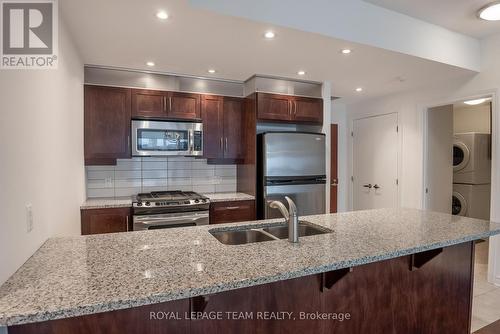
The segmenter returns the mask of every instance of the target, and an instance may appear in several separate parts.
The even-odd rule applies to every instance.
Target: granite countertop
[[[0,326],[36,322],[134,307],[235,289],[365,264],[488,237],[500,233],[500,225],[480,220],[408,209],[383,209],[336,214],[302,217],[303,219],[330,229],[332,233],[300,238],[300,243],[294,244],[281,240],[234,246],[223,245],[210,234],[208,230],[235,229],[250,225],[254,227],[278,223],[282,220],[275,220],[208,226],[49,239],[0,289]]]
[[[132,207],[132,197],[116,197],[114,198],[89,198],[81,205],[80,209],[92,209],[113,208],[128,207]],[[238,201],[247,200],[255,200],[254,196],[239,192],[226,192],[224,193],[207,193],[201,194],[209,198],[210,198],[211,202]]]

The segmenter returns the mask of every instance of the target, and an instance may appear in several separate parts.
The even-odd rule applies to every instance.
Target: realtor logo
[[[58,29],[57,22],[57,0],[22,1],[20,0],[0,0],[1,10],[0,16],[1,20],[1,59],[0,68],[5,69],[38,69],[57,68],[57,33]]]

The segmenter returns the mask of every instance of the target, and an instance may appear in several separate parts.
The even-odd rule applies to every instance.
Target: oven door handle
[[[165,217],[143,216],[144,217],[138,216],[134,216],[134,223],[139,223],[145,225],[170,225],[167,223],[174,224],[180,224],[185,223],[196,222],[197,220],[209,218],[208,212],[203,214],[194,214],[179,216]]]

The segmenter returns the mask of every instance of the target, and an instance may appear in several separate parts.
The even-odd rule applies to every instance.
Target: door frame
[[[428,109],[445,105],[453,104],[461,101],[477,99],[486,96],[492,96],[491,135],[492,154],[491,179],[491,183],[490,220],[500,220],[500,203],[497,202],[500,200],[500,174],[498,170],[500,166],[500,132],[499,89],[490,89],[476,92],[470,95],[462,95],[425,104],[418,105],[418,109],[422,112],[423,145],[422,168],[422,189],[421,206],[424,211],[426,208],[426,195],[425,191],[427,178],[427,155],[428,133],[427,125],[428,115]],[[490,238],[488,272],[488,281],[500,287],[500,236],[494,238]]]
[[[339,164],[338,160],[339,152],[339,123],[331,123],[330,126],[330,173],[328,183],[330,191],[330,205],[328,213],[338,213],[338,202],[339,188]],[[336,211],[332,212],[332,201],[333,197],[332,193],[333,171],[334,173],[333,167],[335,166],[336,181],[335,200],[335,210]],[[335,147],[332,145],[335,138]]]
[[[369,114],[362,116],[354,118],[351,120],[349,132],[348,136],[349,140],[350,161],[349,172],[350,170],[349,191],[349,211],[352,211],[354,207],[354,187],[353,183],[354,171],[354,142],[353,138],[354,124],[355,121],[383,116],[396,115],[397,119],[398,132],[397,133],[398,140],[397,149],[398,156],[397,161],[397,177],[398,181],[397,192],[397,208],[401,207],[402,200],[401,183],[401,171],[403,150],[402,135],[403,130],[400,124],[400,116],[399,112],[390,112],[392,113],[373,114]]]

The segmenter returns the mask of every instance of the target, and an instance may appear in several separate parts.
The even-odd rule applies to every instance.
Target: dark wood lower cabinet
[[[255,204],[255,200],[246,200],[244,201],[239,201],[217,202],[211,203],[210,208],[210,224],[218,224],[251,221],[256,219]]]
[[[473,274],[473,242],[445,248],[440,252],[429,252],[392,259],[340,270],[199,297],[137,308],[13,327],[8,328],[10,334],[43,333],[197,333],[209,334],[214,333],[284,333],[427,334],[470,334],[471,302]],[[151,320],[151,314],[162,312],[175,312],[180,315],[180,320]],[[207,319],[208,315],[219,319]],[[417,263],[419,268],[411,265]]]
[[[126,232],[131,230],[131,212],[130,208],[107,208],[103,209],[81,209],[81,229],[82,235],[97,234],[109,233]]]

